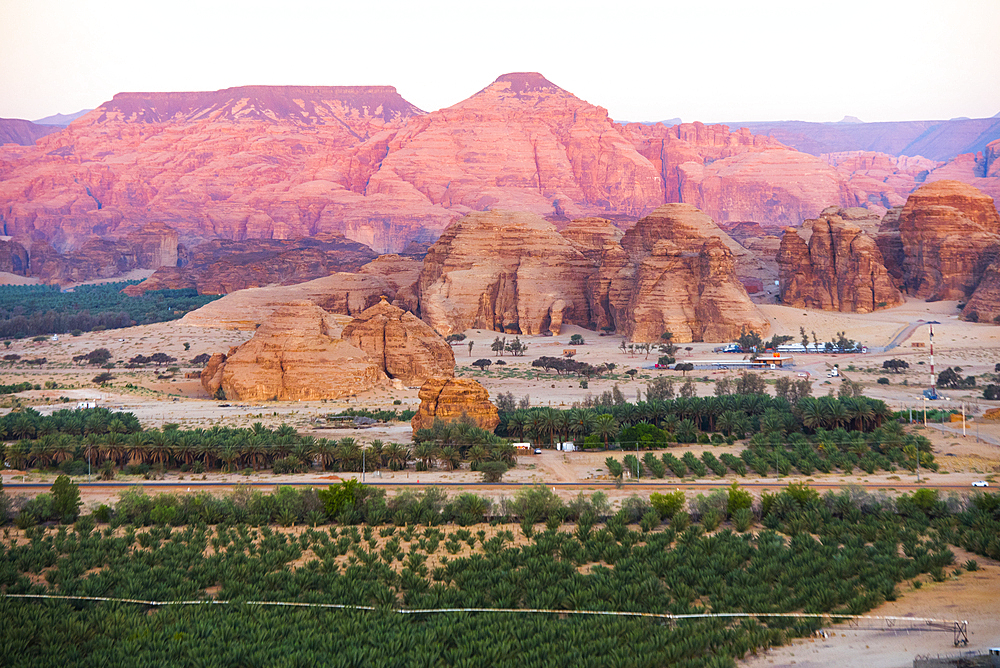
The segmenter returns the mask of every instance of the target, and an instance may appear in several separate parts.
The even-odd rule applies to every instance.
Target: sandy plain
[[[392,423],[365,430],[326,429],[325,415],[355,408],[417,408],[417,388],[366,392],[346,401],[248,403],[211,401],[197,380],[184,377],[199,370],[186,362],[201,353],[225,352],[249,338],[253,332],[190,324],[186,320],[43,341],[13,340],[6,352],[49,360],[39,370],[9,365],[0,367],[0,383],[58,383],[57,389],[22,392],[17,399],[45,413],[91,398],[108,408],[132,411],[146,428],[178,423],[182,428],[287,424],[317,437],[410,442],[411,431],[407,423]],[[885,400],[894,409],[912,408],[918,424],[924,404],[921,393],[930,380],[929,322],[934,320],[935,371],[960,365],[963,376],[975,375],[980,386],[991,380],[1000,357],[1000,327],[959,321],[957,303],[910,301],[899,307],[865,315],[811,311],[761,303],[774,332],[800,338],[800,328],[824,342],[840,331],[870,347],[867,354],[797,355],[794,367],[764,371],[767,381],[808,373],[814,396],[837,392],[843,380],[826,376],[831,367],[838,364],[844,378],[860,384],[865,395]],[[478,379],[494,397],[501,392],[527,398],[530,404],[566,408],[617,386],[629,401],[644,397],[647,383],[657,376],[672,375],[677,389],[685,379],[680,373],[653,369],[658,352],[631,354],[621,349],[622,338],[567,325],[557,337],[521,336],[529,346],[524,357],[496,357],[489,348],[497,332],[467,330],[468,342],[455,346],[457,375]],[[948,399],[926,403],[932,407],[965,408],[969,419],[962,435],[962,423],[916,426],[932,440],[940,472],[922,472],[921,484],[940,488],[943,494],[966,494],[973,479],[1000,482],[1000,423],[981,419],[984,411],[1000,404],[981,399],[981,389],[943,392]],[[747,666],[910,666],[914,655],[952,652],[951,634],[849,629],[838,624],[828,638],[805,639],[746,661]],[[903,583],[900,598],[870,614],[961,618],[970,621],[970,649],[1000,645],[1000,564],[976,556],[982,570],[916,589]],[[617,504],[631,494],[683,487],[690,495],[733,482],[734,476],[693,481],[639,480],[615,488],[604,469],[604,453],[564,453],[546,450],[542,455],[526,457],[504,478],[507,483],[550,484],[564,498],[601,489]],[[473,471],[433,471],[366,474],[366,481],[386,485],[390,494],[404,486],[446,484],[450,494],[466,486],[495,499],[516,493],[516,487],[483,487]],[[914,474],[824,475],[738,479],[759,494],[760,486],[804,481],[823,489],[855,484],[894,495],[917,486]],[[314,473],[296,476],[207,474],[195,477],[172,473],[163,482],[180,483],[170,493],[204,490],[223,493],[234,483],[249,482],[270,486],[293,482],[326,485],[353,474]],[[102,346],[110,349],[113,360],[124,362],[135,355],[163,352],[178,359],[179,372],[167,373],[162,369],[116,369],[112,387],[96,387],[90,380],[101,370],[73,364],[72,357]],[[593,379],[585,389],[578,378],[533,369],[530,362],[542,355],[559,356],[566,348],[576,348],[576,359],[594,364],[613,362],[618,366],[609,377]],[[742,359],[742,355],[714,353],[717,344],[695,343],[682,346],[678,361]],[[5,470],[2,477],[9,493],[38,494],[39,488],[16,488],[17,482],[46,483],[54,477],[40,473]],[[711,395],[719,378],[739,372],[698,367],[691,375],[698,395]],[[85,503],[90,507],[118,496],[120,488],[84,488]],[[881,372],[882,361],[893,358],[905,359],[911,367],[901,374]],[[482,356],[507,363],[482,372],[470,364]],[[737,446],[686,446],[694,451],[739,452]],[[583,335],[585,345],[570,345],[572,334]],[[10,410],[10,398],[4,398],[0,414]],[[157,489],[140,478],[126,481]],[[877,384],[878,378],[889,378],[890,385]],[[878,352],[896,339],[894,349]],[[634,380],[623,372],[636,369]]]

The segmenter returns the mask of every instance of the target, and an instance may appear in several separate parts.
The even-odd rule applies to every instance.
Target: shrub
[[[889,385],[890,383],[889,379],[885,377],[881,377],[877,379],[877,384],[884,385]]]
[[[507,472],[508,468],[504,462],[496,461],[489,461],[479,464],[479,470],[483,477],[483,482],[490,483],[499,483],[502,479],[503,475]]]
[[[659,514],[661,518],[670,519],[684,507],[685,501],[684,491],[678,490],[664,494],[654,492],[650,494],[650,503],[655,511]]]

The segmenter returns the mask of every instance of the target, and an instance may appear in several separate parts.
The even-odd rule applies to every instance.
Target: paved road
[[[937,321],[929,321],[919,320],[909,324],[884,347],[876,347],[868,346],[869,353],[882,353],[887,352],[897,347],[912,335],[917,328],[924,325],[941,324]]]
[[[237,487],[248,487],[273,488],[279,486],[323,487],[330,481],[276,482],[153,482],[145,481],[141,483],[129,482],[106,482],[78,483],[82,489],[95,490],[114,490],[138,486],[149,489],[175,490],[181,488],[194,492],[200,490],[231,489]],[[554,488],[616,488],[615,483],[610,481],[487,483],[479,482],[441,482],[429,483],[407,482],[381,482],[377,480],[367,479],[366,484],[388,488],[397,487],[444,487],[490,489],[511,489],[541,485]],[[730,478],[722,481],[686,481],[667,479],[624,483],[621,489],[632,490],[691,489],[696,490],[726,488],[736,481],[743,487],[770,489],[784,487],[790,484],[788,480],[761,482],[744,482]],[[871,490],[890,489],[914,489],[927,488],[943,490],[971,490],[970,485],[939,482],[911,482],[895,481],[880,483],[836,481],[832,482],[820,482],[812,481],[807,484],[812,488],[823,489],[839,489],[849,485]],[[4,489],[49,489],[52,483],[26,483],[4,482]]]

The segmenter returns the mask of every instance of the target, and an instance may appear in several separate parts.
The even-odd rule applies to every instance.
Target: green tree
[[[62,474],[56,478],[51,488],[51,492],[53,499],[53,511],[66,523],[74,521],[78,515],[81,499],[78,485],[72,482],[68,476]]]

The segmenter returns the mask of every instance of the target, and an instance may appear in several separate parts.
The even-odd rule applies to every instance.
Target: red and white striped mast
[[[930,358],[930,385],[932,389],[936,384],[936,378],[934,372],[934,353],[933,340],[934,342],[933,333],[933,324],[929,324],[930,332],[929,336]]]

